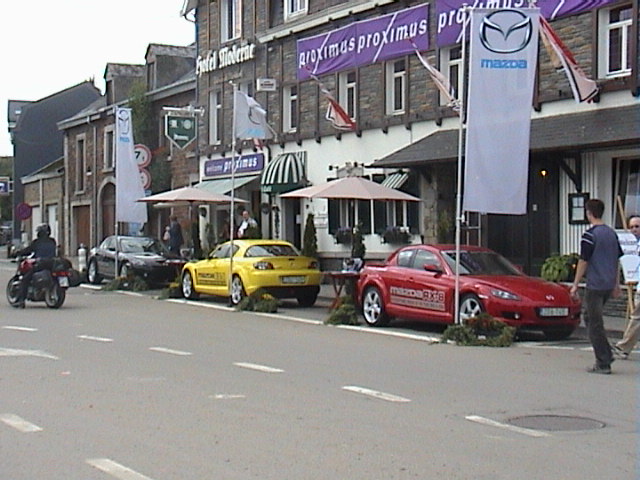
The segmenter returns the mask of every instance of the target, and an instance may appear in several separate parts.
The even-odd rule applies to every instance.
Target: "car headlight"
[[[141,260],[136,258],[132,258],[131,260],[131,264],[137,267],[143,267],[145,264],[145,262]]]
[[[514,300],[516,301],[521,299],[519,296],[510,292],[498,289],[492,289],[491,292],[492,295],[498,298],[506,300]]]

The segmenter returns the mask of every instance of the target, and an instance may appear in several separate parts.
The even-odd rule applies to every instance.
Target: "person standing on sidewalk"
[[[616,298],[620,295],[619,274],[619,264],[618,260],[622,253],[616,233],[612,228],[604,224],[602,217],[605,207],[603,202],[598,199],[589,199],[585,204],[586,215],[591,225],[581,238],[580,255],[573,284],[571,288],[571,295],[577,295],[578,285],[586,273],[586,287],[584,296],[585,310],[585,323],[597,362],[586,370],[591,373],[610,374],[613,360],[612,350],[605,333],[603,318],[603,306],[610,297]]]
[[[169,242],[168,246],[169,250],[177,255],[180,255],[180,249],[184,241],[181,225],[178,221],[177,216],[173,215],[170,217],[169,236]]]
[[[621,340],[612,346],[613,353],[626,360],[637,343],[640,338],[640,283],[636,289],[635,300],[635,308],[631,314],[629,322]],[[628,219],[628,228],[635,236],[638,241],[640,255],[640,216],[634,215]]]

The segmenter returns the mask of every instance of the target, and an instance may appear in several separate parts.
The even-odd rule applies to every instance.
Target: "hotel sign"
[[[250,43],[245,45],[239,45],[235,44],[230,46],[226,46],[218,50],[211,50],[204,55],[199,55],[196,60],[196,75],[199,76],[203,74],[230,66],[246,62],[255,58],[255,44]]]

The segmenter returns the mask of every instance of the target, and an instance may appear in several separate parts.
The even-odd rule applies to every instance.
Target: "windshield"
[[[245,257],[266,257],[289,256],[298,256],[299,254],[297,250],[291,245],[273,244],[265,244],[261,245],[255,245],[248,248],[245,254]]]
[[[460,266],[460,275],[521,275],[520,271],[505,258],[495,252],[479,251],[461,251],[460,254],[461,261]],[[442,253],[450,268],[455,271],[455,265],[456,251],[447,251]]]
[[[151,238],[142,237],[138,238],[132,238],[122,239],[121,244],[122,253],[153,253],[161,255],[165,255],[168,251],[165,246],[156,240]]]

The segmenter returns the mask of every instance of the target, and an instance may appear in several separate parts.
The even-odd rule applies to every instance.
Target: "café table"
[[[334,297],[328,310],[332,310],[341,305],[341,298],[345,289],[353,298],[355,305],[355,292],[357,280],[359,279],[360,274],[356,271],[329,271],[324,273],[329,279],[333,289]]]

